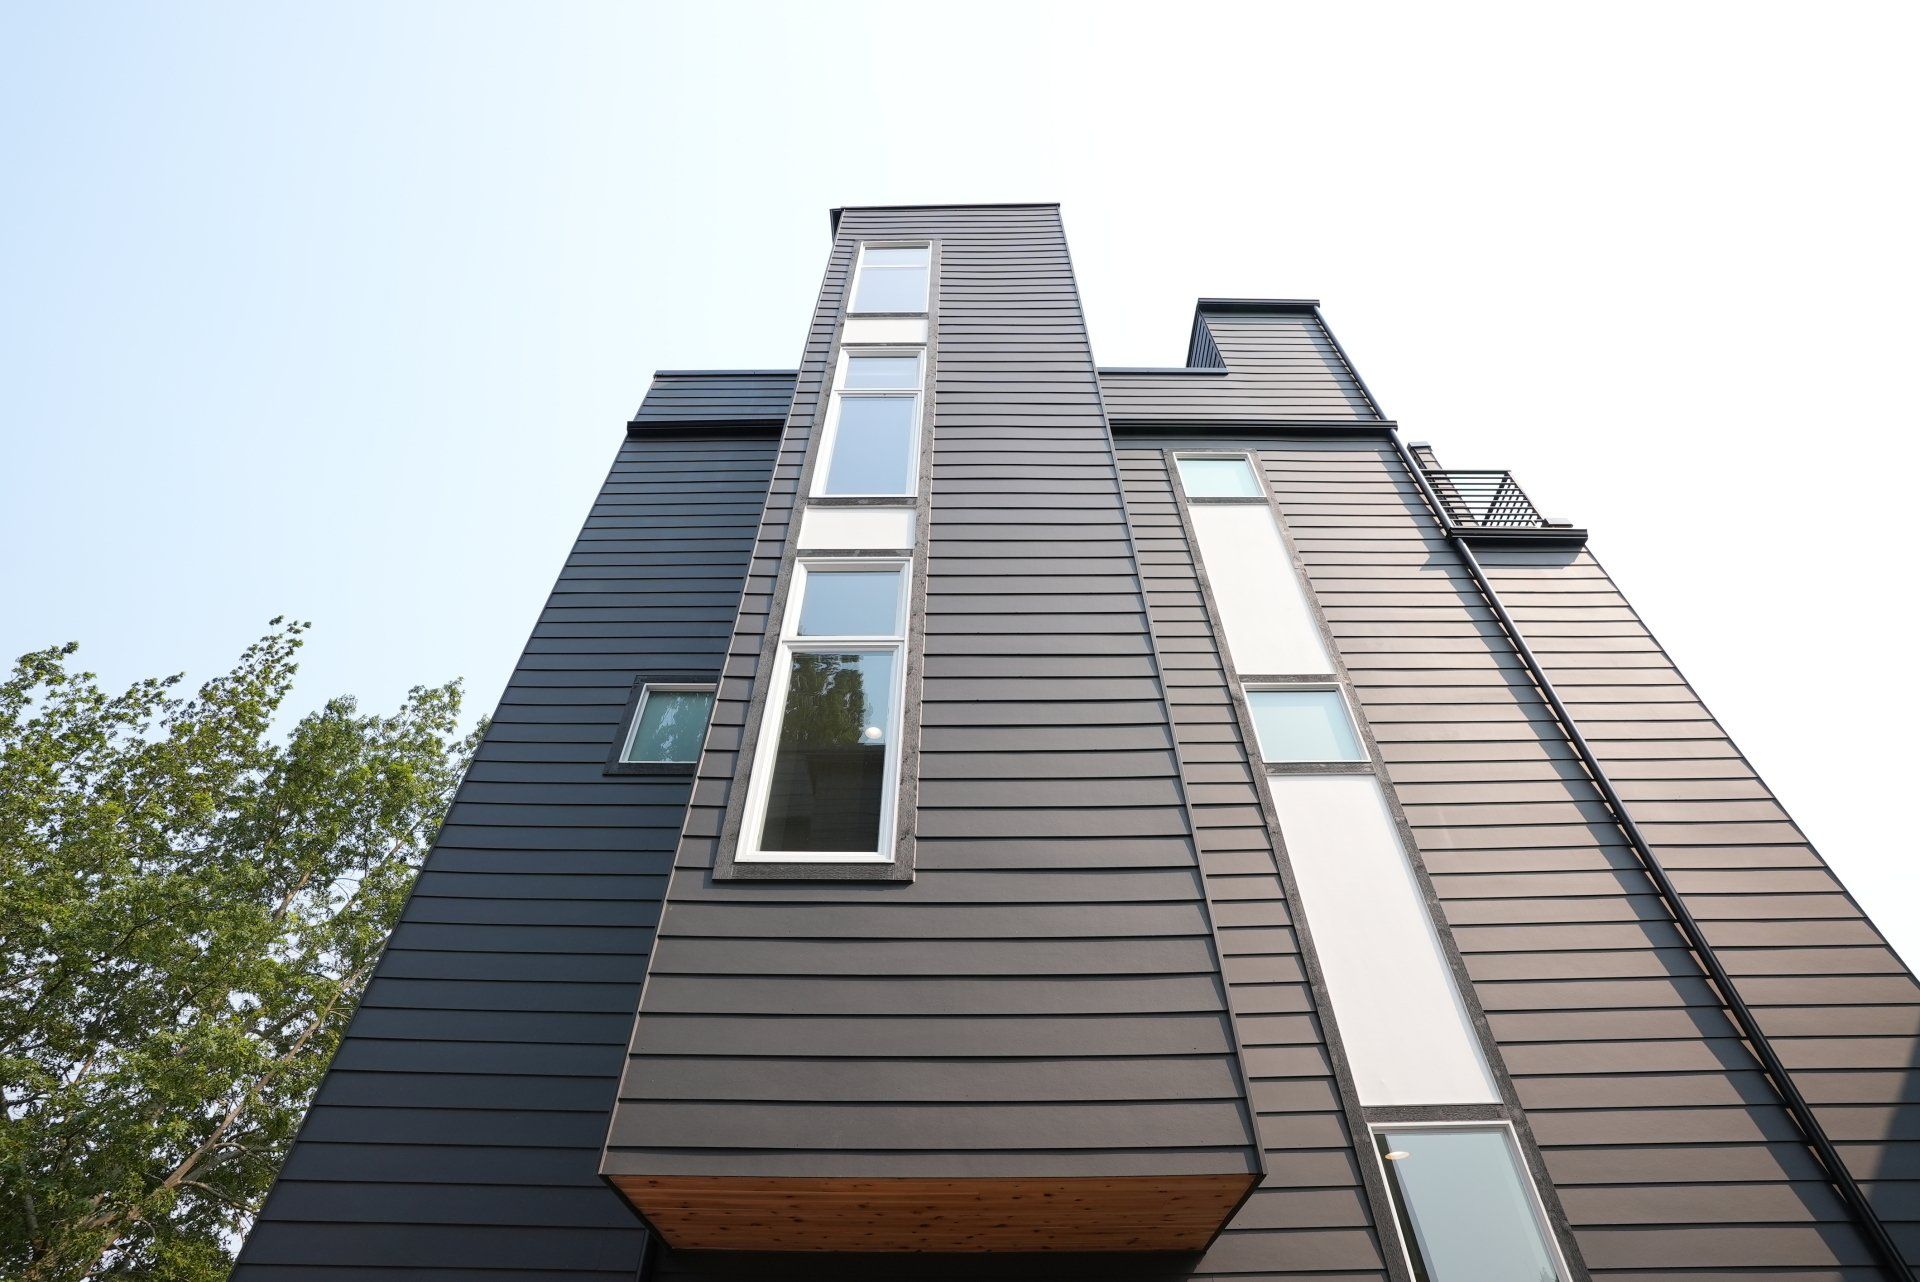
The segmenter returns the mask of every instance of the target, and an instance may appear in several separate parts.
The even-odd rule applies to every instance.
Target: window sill
[[[614,762],[606,765],[603,772],[607,776],[646,775],[675,776],[692,777],[696,771],[696,763],[648,763]]]
[[[893,860],[862,863],[823,861],[738,861],[727,855],[714,869],[715,880],[913,882],[914,873],[911,863],[896,856]]]

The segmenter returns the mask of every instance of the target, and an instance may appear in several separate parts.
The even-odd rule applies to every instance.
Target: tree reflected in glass
[[[866,852],[879,850],[895,654],[886,651],[859,653],[795,653],[790,656],[788,685],[760,845],[762,850],[808,852]]]

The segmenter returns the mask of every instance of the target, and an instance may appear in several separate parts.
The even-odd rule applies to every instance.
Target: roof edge
[[[905,204],[852,205],[835,207],[829,210],[830,224],[830,234],[837,235],[842,214],[850,210],[880,210],[884,211],[956,209],[1037,208],[1061,208],[1061,202],[1015,202],[944,202]]]
[[[1320,299],[1207,298],[1203,297],[1196,302],[1196,312],[1260,312],[1269,311],[1292,312],[1310,312],[1320,308]]]
[[[798,370],[746,369],[657,369],[653,375],[654,379],[670,377],[677,378],[729,378],[752,377],[775,378],[797,378]]]

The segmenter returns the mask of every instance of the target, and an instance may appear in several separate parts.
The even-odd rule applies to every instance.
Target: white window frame
[[[734,855],[734,863],[892,863],[895,857],[899,792],[903,755],[905,672],[911,615],[912,559],[905,557],[808,557],[797,561],[783,616],[774,671],[771,675],[750,777],[739,842]],[[881,653],[894,655],[886,740],[886,755],[876,851],[835,852],[764,850],[760,845],[778,752],[793,655],[800,653]],[[813,570],[891,570],[900,575],[894,631],[890,636],[802,636],[798,632],[809,575]]]
[[[858,345],[842,348],[836,360],[834,388],[809,491],[810,498],[883,498],[911,502],[916,500],[921,490],[920,472],[925,400],[926,352],[924,345]],[[829,493],[826,488],[832,467],[842,408],[846,400],[865,398],[908,398],[912,399],[907,476],[907,488],[897,492]],[[917,360],[916,382],[911,388],[871,388],[851,389],[844,386],[849,357],[865,355],[915,356]]]
[[[1409,1276],[1421,1276],[1412,1257],[1413,1243],[1409,1239],[1412,1218],[1410,1210],[1402,1205],[1403,1195],[1390,1171],[1378,1139],[1381,1132],[1395,1130],[1499,1131],[1504,1135],[1510,1157],[1526,1187],[1528,1205],[1537,1228],[1548,1245],[1557,1274],[1557,1282],[1566,1282],[1573,1277],[1535,1178],[1511,1122],[1503,1120],[1462,1121],[1371,1122],[1368,1126],[1368,1140],[1395,1214],[1395,1228]]]
[[[1361,732],[1351,697],[1344,685],[1336,677],[1330,676],[1323,680],[1310,679],[1292,682],[1258,681],[1243,684],[1243,692],[1248,698],[1248,709],[1254,732],[1256,752],[1262,765],[1279,767],[1336,765],[1343,766],[1372,766],[1373,759],[1365,737]],[[1359,752],[1358,757],[1337,760],[1277,761],[1265,758],[1265,748],[1259,737],[1259,719],[1253,708],[1252,694],[1273,691],[1332,691],[1338,696],[1347,720],[1347,724]]]
[[[896,394],[910,391],[919,392],[924,390],[926,359],[925,344],[913,343],[890,344],[872,343],[844,343],[839,350],[833,385],[836,391],[848,390],[857,394],[891,392]],[[910,387],[892,388],[847,388],[847,376],[850,360],[859,357],[875,357],[892,358],[913,357],[916,362],[915,380]]]
[[[1255,482],[1255,493],[1250,495],[1196,495],[1187,490],[1184,473],[1180,474],[1181,489],[1189,501],[1208,503],[1264,503],[1270,498],[1266,480],[1257,461],[1250,452],[1216,451],[1189,451],[1174,452],[1174,467],[1177,472],[1182,460],[1209,461],[1240,461],[1246,465]]]
[[[717,701],[717,685],[711,682],[670,681],[644,683],[630,719],[616,764],[621,765],[657,765],[696,766],[707,735],[702,735],[702,749],[696,749],[694,759],[685,762],[659,759],[642,760],[631,757],[641,727],[647,702],[653,693],[703,693],[709,695],[708,731],[711,729],[713,709]]]
[[[930,307],[933,270],[933,248],[930,241],[873,241],[860,244],[847,296],[846,313],[850,316],[927,316]],[[922,249],[926,251],[927,259],[919,308],[905,311],[895,310],[865,310],[856,306],[862,274],[867,268],[867,255],[869,250],[894,250],[898,249]]]

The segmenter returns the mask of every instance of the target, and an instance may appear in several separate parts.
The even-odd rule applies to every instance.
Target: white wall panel
[[[1280,825],[1362,1105],[1377,1106],[1498,1102],[1498,1094],[1377,779],[1371,776],[1294,774],[1269,777]]]
[[[1301,584],[1289,558],[1271,509],[1261,504],[1193,504],[1190,509],[1203,562],[1216,600],[1232,661],[1241,674],[1253,675],[1310,675],[1331,673],[1333,668]]]
[[[850,317],[845,321],[841,340],[843,344],[878,343],[926,343],[928,336],[927,322],[923,319],[903,318],[864,318]]]
[[[915,512],[909,508],[864,506],[860,507],[810,506],[803,512],[798,543],[802,550],[901,550],[914,548]]]

